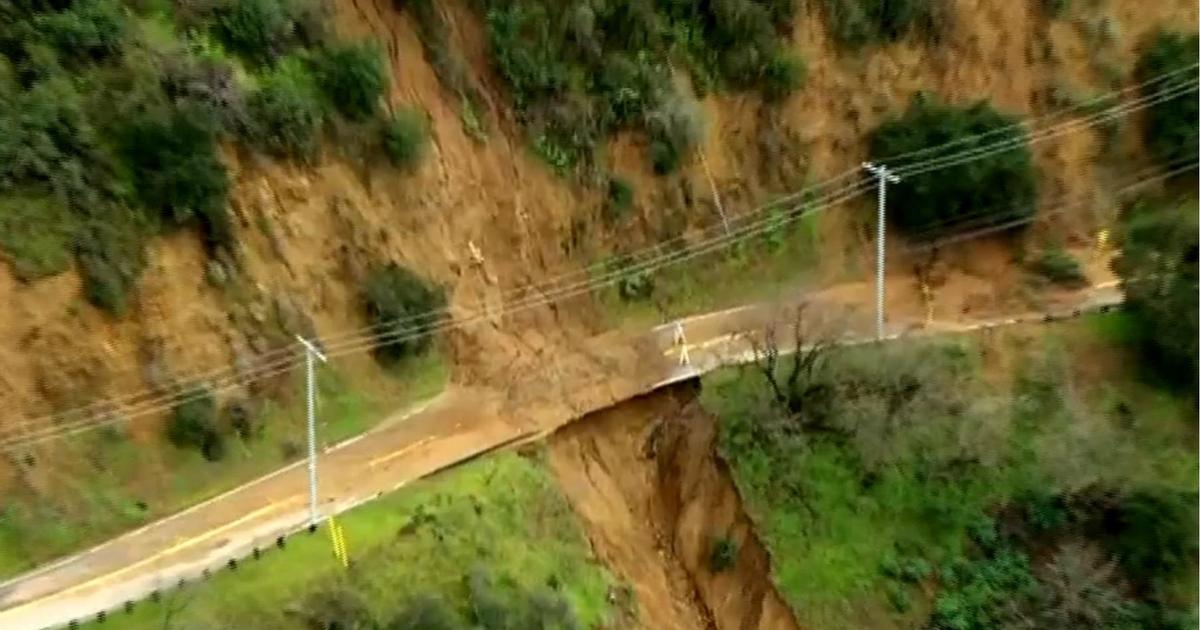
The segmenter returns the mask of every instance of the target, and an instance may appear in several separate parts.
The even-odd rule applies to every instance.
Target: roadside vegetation
[[[1200,141],[1200,106],[1191,91],[1174,98],[1160,102],[1148,108],[1143,129],[1145,142],[1152,156],[1169,169],[1179,166],[1187,160],[1195,158],[1197,145]],[[1135,76],[1138,81],[1146,82],[1170,73],[1170,78],[1146,86],[1143,90],[1144,96],[1165,89],[1179,89],[1196,80],[1199,72],[1195,67],[1200,58],[1200,35],[1169,31],[1161,31],[1155,35],[1138,60]]]
[[[347,544],[350,567],[344,570],[333,556],[330,538],[324,526],[315,534],[302,533],[289,538],[284,549],[268,548],[259,560],[244,559],[235,571],[221,569],[208,580],[163,593],[158,602],[141,601],[131,613],[114,612],[101,628],[133,629],[232,628],[356,628],[450,630],[568,630],[611,626],[618,613],[609,602],[615,586],[607,572],[592,559],[584,533],[539,456],[508,453],[489,457],[418,482],[338,517]]]
[[[1136,370],[1138,348],[1128,343],[1129,332],[1141,325],[1136,315],[1117,312],[1050,327],[1008,331],[991,338],[965,337],[845,349],[829,348],[810,335],[817,349],[769,364],[766,351],[755,366],[708,376],[703,401],[721,420],[720,448],[761,537],[771,553],[776,584],[804,627],[863,627],[887,617],[900,627],[946,630],[1068,627],[1181,629],[1195,626],[1197,471],[1193,394],[1163,388]]]
[[[54,443],[49,448],[18,453],[19,467],[32,482],[7,489],[0,510],[0,579],[85,547],[178,511],[301,458],[305,452],[303,370],[295,370],[270,385],[291,394],[259,397],[241,396],[218,402],[203,388],[184,397],[166,423],[162,448],[147,448],[146,441],[160,438],[136,433],[121,422]],[[318,437],[323,444],[333,444],[369,430],[388,414],[436,395],[446,380],[445,368],[437,354],[427,353],[406,360],[402,378],[359,369],[351,373],[318,367],[319,424]]]

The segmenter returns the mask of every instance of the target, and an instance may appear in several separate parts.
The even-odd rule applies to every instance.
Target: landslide
[[[695,383],[685,383],[628,401],[585,417],[555,433],[549,440],[550,463],[563,491],[583,523],[594,552],[633,592],[636,603],[633,625],[644,628],[714,630],[794,629],[798,626],[771,584],[770,558],[755,536],[724,463],[714,452],[715,420],[699,408]],[[733,557],[728,567],[714,566],[713,553],[720,540],[733,543]]]

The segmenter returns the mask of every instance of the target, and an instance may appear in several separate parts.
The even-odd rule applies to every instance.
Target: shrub
[[[950,141],[966,141],[924,158],[931,159],[973,148],[983,143],[1006,141],[1014,143],[1011,149],[996,154],[905,178],[900,184],[889,188],[892,200],[890,216],[898,227],[912,235],[928,236],[934,233],[950,232],[968,225],[976,227],[1023,218],[1032,214],[1035,194],[1035,176],[1026,135],[1015,124],[1015,119],[998,113],[984,102],[968,107],[958,107],[941,103],[923,95],[917,95],[903,116],[886,121],[875,130],[870,139],[870,154],[875,161],[885,162],[890,156],[921,150]],[[979,141],[972,137],[986,133],[995,134]]]
[[[444,315],[441,311],[446,305],[444,289],[430,284],[409,270],[393,262],[371,270],[363,284],[362,293],[366,314],[375,335],[375,357],[385,364],[393,364],[403,359],[423,352],[430,344],[431,328],[443,321]]]
[[[420,596],[415,598],[407,604],[401,613],[386,626],[386,630],[457,630],[463,627],[457,614],[440,598],[428,596]]]
[[[625,217],[631,208],[633,200],[633,189],[631,184],[624,178],[617,176],[611,176],[608,181],[607,193],[603,211],[604,218],[610,222],[615,222]]]
[[[409,168],[417,166],[426,153],[429,142],[429,128],[427,114],[418,108],[403,108],[398,110],[389,122],[384,126],[383,148],[394,165]]]
[[[709,570],[714,573],[718,573],[723,572],[731,568],[735,565],[737,559],[739,548],[736,542],[728,536],[722,536],[715,539],[710,550],[708,562]]]
[[[217,406],[215,398],[208,388],[204,387],[185,394],[175,406],[167,427],[167,437],[177,448],[193,448],[199,450],[208,461],[216,461],[222,458],[224,454],[223,439],[217,428]]]
[[[1143,130],[1145,141],[1152,155],[1164,165],[1175,166],[1181,161],[1194,158],[1200,139],[1200,107],[1193,88],[1184,90],[1168,100],[1152,105],[1147,111]],[[1139,81],[1150,81],[1168,73],[1176,73],[1167,79],[1142,88],[1145,97],[1164,89],[1179,89],[1198,78],[1195,65],[1200,57],[1200,36],[1169,32],[1159,32],[1140,57],[1135,71]]]
[[[386,69],[378,47],[373,41],[351,44],[333,44],[326,46],[315,59],[321,90],[340,113],[353,120],[362,120],[374,114],[387,83]]]
[[[232,245],[232,235],[226,207],[228,179],[224,168],[217,156],[213,121],[194,110],[174,109],[164,115],[148,113],[129,124],[123,139],[123,153],[132,175],[137,196],[145,207],[155,212],[170,225],[183,225],[193,220],[198,220],[210,248]]]
[[[1060,18],[1064,16],[1070,8],[1071,0],[1042,0],[1042,6],[1049,16],[1053,18]]]
[[[120,3],[114,0],[74,0],[65,10],[39,14],[34,17],[33,24],[42,38],[56,49],[62,57],[79,61],[100,60],[118,53],[121,49],[125,33],[125,25]]]
[[[283,0],[227,0],[216,12],[216,31],[230,49],[257,63],[265,63],[283,54],[289,44],[294,31],[293,24]]]
[[[897,41],[913,31],[936,39],[947,24],[949,7],[944,0],[825,0],[824,7],[834,37],[844,46],[857,47],[873,43]]]
[[[316,153],[317,137],[324,117],[314,82],[306,67],[296,59],[288,59],[262,78],[259,89],[250,96],[247,135],[249,139],[273,155],[284,157],[310,157]]]
[[[1031,269],[1035,272],[1053,282],[1067,286],[1076,287],[1087,285],[1087,279],[1077,259],[1061,247],[1052,247],[1042,252],[1031,264]]]
[[[137,278],[145,264],[144,241],[148,232],[131,209],[120,206],[110,206],[111,216],[88,219],[81,231],[76,243],[85,296],[92,304],[114,315],[119,315],[124,313]]]
[[[1197,515],[1197,496],[1195,492],[1186,492],[1147,489],[1134,492],[1123,499],[1105,519],[1108,536],[1108,547],[1116,556],[1127,573],[1141,585],[1154,593],[1165,581],[1179,574],[1194,562],[1197,551],[1195,526]]]
[[[77,232],[76,222],[69,209],[52,195],[36,192],[15,192],[0,197],[0,243],[12,263],[13,272],[22,280],[31,280],[61,272],[69,268],[72,258],[72,245]]]
[[[781,100],[800,88],[806,78],[807,70],[802,60],[797,56],[790,54],[777,54],[764,67],[760,81],[764,97],[770,101]]]

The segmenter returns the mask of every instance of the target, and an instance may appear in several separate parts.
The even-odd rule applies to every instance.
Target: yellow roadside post
[[[348,558],[343,530],[332,516],[328,520],[330,535],[335,558],[342,564],[343,568],[348,568]]]

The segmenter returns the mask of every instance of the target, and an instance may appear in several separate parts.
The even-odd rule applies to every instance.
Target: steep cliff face
[[[694,225],[714,220],[713,185],[729,212],[855,167],[866,153],[863,136],[920,90],[935,92],[956,103],[988,98],[1002,111],[1037,116],[1053,110],[1065,95],[1108,92],[1115,77],[1128,77],[1135,51],[1148,33],[1163,24],[1195,24],[1198,8],[1185,0],[1149,3],[1115,0],[1079,4],[1063,19],[1050,19],[1037,2],[958,0],[943,38],[937,43],[908,41],[851,52],[837,47],[824,25],[819,2],[799,7],[790,43],[808,62],[805,87],[777,106],[749,94],[711,94],[701,101],[707,125],[700,152],[678,175],[655,177],[645,159],[642,136],[623,133],[604,152],[605,166],[634,183],[634,219],[618,230],[597,220],[604,191],[556,175],[532,154],[489,59],[481,18],[462,0],[438,3],[489,122],[485,138],[466,132],[460,99],[441,83],[427,59],[411,15],[404,7],[377,0],[335,2],[336,28],[348,36],[372,37],[384,44],[391,71],[388,105],[418,104],[431,114],[432,156],[411,174],[377,162],[332,138],[315,165],[274,162],[228,150],[225,157],[235,184],[231,201],[241,250],[240,271],[209,262],[194,236],[174,235],[155,242],[130,313],[116,320],[83,302],[75,272],[24,284],[0,265],[0,299],[8,314],[0,320],[0,423],[9,428],[25,418],[152,387],[214,367],[247,365],[300,332],[327,335],[364,326],[357,285],[371,263],[395,259],[449,287],[450,304],[460,318],[500,305],[505,290],[578,269],[590,254],[656,241],[668,219]],[[456,380],[505,382],[535,357],[534,349],[598,331],[602,322],[588,302],[577,300],[452,332],[446,341]],[[1094,132],[1079,132],[1036,145],[1041,197],[1046,200],[1105,190],[1111,174],[1143,159],[1136,138],[1127,132],[1109,146]],[[866,254],[863,226],[869,214],[851,209],[822,217],[821,262],[831,280]],[[1085,238],[1109,219],[1113,208],[1102,203],[1091,209],[1045,221],[1038,228],[1069,242]],[[358,356],[343,360],[350,373],[375,372],[371,360]],[[158,418],[148,416],[134,433],[153,440]]]

